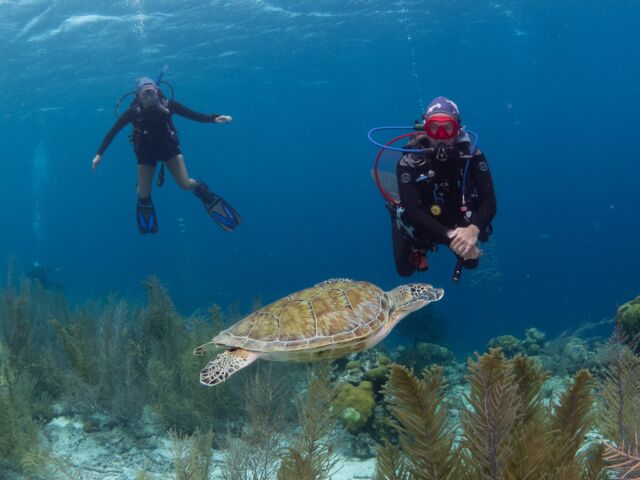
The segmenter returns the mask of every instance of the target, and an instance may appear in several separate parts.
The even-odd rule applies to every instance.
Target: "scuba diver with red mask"
[[[226,115],[197,113],[191,110],[174,100],[166,98],[159,86],[163,82],[162,73],[157,81],[145,76],[138,80],[136,90],[123,96],[116,105],[116,117],[119,104],[129,95],[135,95],[132,103],[118,118],[116,122],[106,135],[92,162],[94,171],[100,163],[104,153],[116,135],[128,124],[133,124],[131,142],[137,159],[138,197],[136,212],[137,225],[141,234],[156,233],[158,229],[158,223],[151,197],[151,184],[154,177],[157,162],[163,162],[157,183],[160,187],[164,180],[164,163],[166,163],[176,182],[182,189],[192,191],[203,203],[210,216],[226,231],[230,231],[240,224],[241,218],[233,208],[221,197],[212,192],[205,183],[190,178],[187,172],[183,155],[179,146],[178,134],[173,124],[171,116],[175,114],[198,122],[223,124],[231,122],[233,117]]]
[[[453,101],[441,96],[435,98],[429,105],[424,115],[424,133],[413,136],[404,148],[408,150],[398,161],[396,168],[400,205],[388,204],[392,217],[392,237],[395,261],[398,273],[403,276],[409,276],[417,271],[428,270],[427,251],[435,251],[439,244],[448,245],[458,259],[453,281],[458,281],[462,267],[472,269],[478,265],[481,252],[477,241],[487,241],[492,231],[491,222],[496,212],[496,201],[493,183],[486,158],[480,150],[476,150],[469,134],[461,127],[458,107]]]

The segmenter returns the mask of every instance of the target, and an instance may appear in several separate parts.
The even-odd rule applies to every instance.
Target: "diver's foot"
[[[200,181],[198,185],[194,190],[194,195],[201,199],[208,213],[224,231],[229,232],[236,228],[241,222],[241,218],[234,208],[221,197],[209,190],[206,184]]]
[[[428,270],[429,266],[426,254],[426,252],[421,250],[414,250],[411,261],[412,263],[418,271],[423,272]]]
[[[141,234],[145,234],[149,233],[154,234],[158,232],[158,225],[155,210],[150,196],[144,199],[138,198],[136,210],[136,217],[138,228]]]
[[[429,269],[429,265],[427,259],[426,254],[423,254],[419,260],[419,262],[417,268],[418,271],[426,271]]]

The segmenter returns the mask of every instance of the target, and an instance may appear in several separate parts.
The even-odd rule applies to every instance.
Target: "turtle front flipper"
[[[253,363],[259,356],[257,353],[239,348],[224,351],[209,362],[200,372],[200,381],[203,385],[210,386],[216,385],[221,383],[228,379],[228,377],[235,373],[239,370]]]
[[[194,349],[193,354],[199,356],[203,355],[206,353],[216,353],[221,350],[225,349],[226,347],[216,344],[212,342],[207,343],[202,345]]]

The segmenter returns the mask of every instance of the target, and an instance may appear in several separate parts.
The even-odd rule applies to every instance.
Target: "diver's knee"
[[[396,269],[399,275],[403,277],[410,277],[415,272],[415,268],[413,265],[403,264],[396,263]]]
[[[188,178],[187,179],[180,182],[179,183],[180,188],[186,191],[190,191],[196,188],[198,183],[195,180]]]

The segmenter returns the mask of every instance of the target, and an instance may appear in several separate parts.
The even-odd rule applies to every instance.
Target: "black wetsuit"
[[[402,210],[392,207],[392,235],[396,267],[401,276],[410,276],[416,269],[415,252],[431,249],[438,244],[449,244],[448,231],[455,228],[476,225],[480,231],[479,240],[486,241],[491,233],[491,222],[496,212],[496,202],[492,179],[484,154],[478,150],[470,156],[470,143],[463,141],[440,150],[432,146],[425,134],[413,140],[405,147],[412,149],[424,148],[423,153],[408,153],[402,156],[397,165],[397,176]],[[465,189],[466,210],[462,208],[462,187],[464,172],[467,161],[469,162]],[[474,269],[478,260],[469,260],[463,266]]]
[[[215,114],[204,114],[193,111],[175,101],[162,98],[159,105],[144,110],[135,99],[125,112],[121,115],[105,137],[97,153],[99,156],[103,154],[119,131],[130,123],[134,124],[131,139],[139,165],[155,165],[157,161],[165,161],[181,153],[177,132],[172,122],[171,115],[176,114],[195,121],[209,123],[213,122],[221,115]]]

